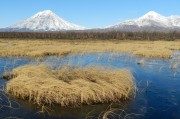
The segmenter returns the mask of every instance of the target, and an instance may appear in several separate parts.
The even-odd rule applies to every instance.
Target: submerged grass
[[[37,66],[33,65],[29,65],[17,68],[13,70],[14,78],[8,82],[6,87],[6,91],[19,98],[25,99],[30,101],[39,105],[43,105],[47,104],[49,105],[58,104],[61,106],[71,106],[88,105],[92,104],[101,103],[116,102],[124,100],[128,100],[136,90],[136,88],[132,74],[127,70],[109,70],[95,67],[95,68],[91,67],[87,67],[83,69],[81,68],[73,68],[68,66],[64,66],[57,70],[53,70],[46,66],[41,64]]]
[[[128,41],[109,40],[111,41],[105,40],[87,40],[50,40],[46,39],[42,40],[21,40],[17,39],[17,40],[4,39],[0,39],[0,56],[20,56],[33,57],[38,58],[51,55],[63,56],[72,53],[84,53],[105,52],[124,52],[131,53],[135,55],[151,58],[156,58],[154,57],[161,58],[171,58],[172,51],[175,50],[180,50],[180,41]]]

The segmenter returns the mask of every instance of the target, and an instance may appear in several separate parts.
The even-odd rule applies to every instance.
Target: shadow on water
[[[175,52],[172,57],[172,59],[150,59],[139,57],[135,57],[129,54],[121,53],[119,54],[115,53],[81,54],[77,54],[71,55],[64,57],[47,57],[40,61],[35,61],[31,59],[23,58],[14,58],[16,57],[8,58],[0,58],[0,75],[2,75],[5,70],[11,71],[14,68],[23,65],[31,63],[36,64],[43,63],[48,64],[51,68],[56,69],[68,63],[74,66],[82,67],[89,66],[101,66],[107,68],[125,68],[131,70],[136,80],[138,88],[138,91],[136,95],[133,99],[126,102],[122,102],[122,104],[112,104],[110,109],[119,109],[115,114],[122,114],[123,117],[125,115],[121,113],[123,109],[130,117],[138,119],[157,119],[161,118],[166,119],[179,119],[180,117],[180,79],[180,52]],[[1,91],[0,92],[0,118],[11,117],[26,118],[51,118],[74,119],[83,119],[87,117],[92,118],[97,118],[101,112],[110,110],[109,104],[102,104],[87,106],[83,106],[76,108],[62,108],[55,106],[50,109],[46,107],[43,108],[25,101],[11,97]],[[0,79],[0,85],[3,89],[7,81],[3,79]],[[119,115],[114,115],[114,117],[111,116],[110,118],[119,118]],[[41,111],[45,111],[47,113],[41,113]]]

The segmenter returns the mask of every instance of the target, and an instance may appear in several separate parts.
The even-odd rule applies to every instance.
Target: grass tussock
[[[46,104],[50,105],[54,104],[58,104],[61,106],[70,106],[87,105],[99,103],[116,102],[129,99],[135,91],[136,85],[135,87],[133,77],[129,71],[125,70],[107,70],[100,68],[95,68],[91,67],[82,69],[83,68],[73,68],[66,66],[63,67],[58,70],[52,70],[44,65],[37,65],[39,66],[31,65],[20,67],[13,70],[14,78],[7,83],[6,90],[9,94],[10,93],[16,97],[28,100],[39,105],[43,105]]]
[[[61,56],[73,53],[87,53],[108,52],[124,52],[131,53],[135,55],[151,58],[157,57],[158,58],[170,58],[173,50],[180,50],[180,41],[123,41],[113,40],[109,41],[105,40],[97,40],[95,41],[91,40],[85,41],[87,40],[70,40],[72,41],[66,40],[16,40],[0,39],[0,56],[20,56],[33,57],[37,58],[52,55]]]

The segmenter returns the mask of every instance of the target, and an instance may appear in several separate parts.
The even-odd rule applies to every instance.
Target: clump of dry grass
[[[20,67],[13,70],[14,78],[8,82],[6,87],[6,91],[19,98],[26,99],[32,102],[36,103],[40,105],[48,104],[50,105],[54,104],[58,104],[61,106],[77,106],[83,104],[88,105],[98,103],[117,102],[121,100],[125,100],[129,99],[134,92],[135,92],[136,88],[133,77],[129,71],[125,70],[105,70],[101,68],[97,68],[90,67],[82,69],[83,68],[74,68],[67,66],[62,67],[58,70],[52,70],[44,65],[37,65],[39,66],[31,65]]]
[[[151,58],[171,58],[172,51],[175,50],[180,50],[180,41],[122,41],[114,40],[116,41],[110,40],[112,41],[102,40],[97,40],[95,41],[91,40],[85,41],[87,40],[76,40],[72,41],[66,40],[47,40],[49,39],[41,40],[25,40],[27,39],[21,40],[16,40],[0,39],[0,56],[22,56],[39,58],[46,56],[52,55],[61,56],[73,53],[84,53],[88,52],[89,53],[110,52],[116,52],[114,53],[120,52],[124,52],[131,53],[135,55]]]

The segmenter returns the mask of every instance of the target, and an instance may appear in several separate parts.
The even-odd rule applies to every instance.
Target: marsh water
[[[52,68],[57,68],[63,65],[68,63],[74,66],[74,67],[99,66],[106,68],[124,68],[128,69],[132,72],[137,84],[138,90],[135,96],[130,100],[126,102],[110,104],[100,104],[87,106],[83,106],[75,108],[63,108],[56,106],[50,108],[46,108],[47,112],[41,113],[42,108],[37,106],[36,104],[31,104],[30,102],[14,98],[10,95],[4,94],[3,89],[6,85],[7,81],[2,78],[0,80],[1,91],[0,92],[0,118],[22,118],[26,119],[47,118],[77,119],[92,118],[98,118],[101,112],[109,110],[111,104],[111,108],[120,109],[115,112],[119,115],[114,115],[109,117],[110,119],[119,118],[120,113],[122,118],[127,117],[125,118],[146,119],[180,119],[180,64],[178,68],[178,64],[180,63],[180,52],[174,52],[171,59],[151,58],[136,57],[130,54],[120,53],[111,53],[79,54],[70,55],[63,57],[47,57],[43,59],[39,60],[24,58],[9,57],[7,58],[0,58],[0,75],[2,76],[5,71],[10,71],[14,68],[20,66],[28,64],[35,64],[44,63],[48,65]],[[122,114],[121,112],[123,110],[128,114]]]

